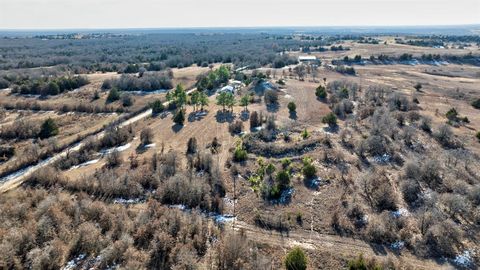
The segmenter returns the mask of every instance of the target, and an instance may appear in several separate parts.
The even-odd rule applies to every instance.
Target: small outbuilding
[[[317,60],[316,56],[311,55],[308,55],[304,56],[300,56],[298,57],[298,61],[301,63],[318,63],[318,58]]]

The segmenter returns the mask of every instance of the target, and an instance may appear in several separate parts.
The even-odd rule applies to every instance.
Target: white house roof
[[[317,60],[316,56],[312,56],[308,55],[309,56],[299,56],[299,61],[313,61]]]
[[[234,92],[234,90],[233,86],[229,85],[226,86],[221,89],[222,93],[224,91]]]

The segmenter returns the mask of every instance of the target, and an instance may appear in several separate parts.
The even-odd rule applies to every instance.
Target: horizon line
[[[425,28],[434,28],[443,27],[450,28],[473,27],[480,27],[480,21],[479,23],[459,24],[410,24],[374,25],[305,25],[301,26],[287,25],[275,25],[269,26],[265,25],[255,26],[181,26],[147,27],[80,27],[50,28],[51,27],[44,28],[0,28],[0,32],[4,31],[13,32],[17,31],[21,32],[28,31],[82,31],[89,30],[87,31],[98,30],[176,30],[205,29],[203,30],[212,29],[279,29],[312,28],[346,28],[350,27],[355,28]]]

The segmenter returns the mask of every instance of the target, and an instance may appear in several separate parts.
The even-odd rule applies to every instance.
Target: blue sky
[[[173,0],[17,0],[0,0],[0,29],[39,29],[80,28],[150,28],[173,27],[200,27],[303,26],[388,25],[433,25],[480,24],[480,0],[326,0]]]

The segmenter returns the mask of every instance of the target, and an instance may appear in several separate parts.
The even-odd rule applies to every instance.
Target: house
[[[301,63],[311,63],[315,64],[319,62],[319,60],[315,57],[317,56],[308,55],[306,56],[300,56],[298,57],[298,61]]]
[[[228,92],[233,94],[235,90],[236,89],[232,86],[230,85],[226,85],[228,86],[225,86],[218,91],[221,92]]]

